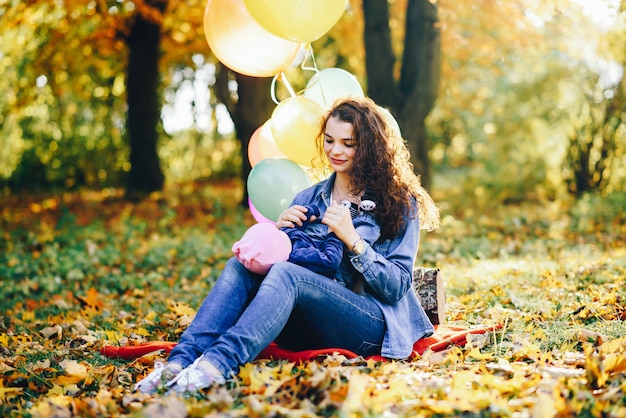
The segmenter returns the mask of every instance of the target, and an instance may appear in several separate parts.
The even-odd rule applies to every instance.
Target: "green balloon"
[[[257,163],[249,173],[247,181],[248,194],[256,210],[264,216],[272,221],[276,221],[281,213],[288,208],[294,197],[297,193],[311,186],[311,182],[302,168],[294,162],[285,158],[266,158]]]

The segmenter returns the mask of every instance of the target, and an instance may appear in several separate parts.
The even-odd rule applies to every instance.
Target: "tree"
[[[578,197],[591,191],[603,192],[607,190],[612,176],[616,177],[617,160],[621,151],[626,144],[624,132],[626,128],[626,77],[622,76],[620,83],[607,89],[600,88],[598,82],[599,76],[593,75],[595,91],[580,93],[586,99],[581,103],[579,113],[570,115],[573,128],[570,132],[565,167],[565,181],[568,187],[568,191]],[[626,68],[622,66],[622,73]]]
[[[390,108],[395,114],[409,148],[416,171],[421,174],[424,186],[429,187],[431,182],[428,152],[428,138],[425,125],[425,118],[433,107],[439,86],[440,68],[440,36],[437,24],[437,4],[426,0],[408,0],[406,8],[405,35],[400,75],[397,81],[395,77],[395,61],[389,25],[389,4],[387,0],[363,0],[363,7],[365,24],[364,37],[365,45],[368,94],[382,106]]]
[[[611,65],[614,71],[621,74],[619,80],[613,84],[602,79],[602,70],[598,76],[597,71],[587,78],[592,82],[583,79],[577,86],[592,86],[578,94],[582,97],[577,113],[571,112],[570,119],[573,128],[568,135],[569,143],[564,170],[568,191],[578,197],[588,192],[610,192],[619,188],[620,183],[623,191],[623,171],[624,163],[623,152],[626,142],[626,2],[622,1],[615,11],[614,25],[600,36],[598,56]],[[603,69],[606,77],[607,68]],[[591,71],[587,70],[583,76]]]
[[[214,90],[219,99],[227,108],[235,125],[240,146],[242,163],[241,178],[244,185],[252,168],[248,158],[248,148],[249,140],[255,130],[270,118],[274,105],[271,99],[270,92],[271,79],[246,76],[232,71],[221,64]],[[237,84],[236,95],[228,89],[228,80],[233,77]],[[246,186],[241,204],[246,206],[248,194]]]
[[[60,168],[71,163],[75,178],[87,178],[81,172],[90,161],[63,161],[59,156],[64,147],[60,147],[54,142],[72,142],[76,136],[76,145],[97,142],[94,148],[103,150],[106,143],[112,144],[108,151],[122,152],[130,148],[130,162],[120,163],[118,167],[102,166],[95,169],[105,177],[111,171],[127,172],[127,191],[129,195],[144,194],[161,189],[164,179],[157,152],[157,143],[163,132],[159,129],[161,104],[161,75],[168,73],[164,69],[190,62],[194,53],[209,53],[203,34],[202,24],[204,3],[200,0],[153,0],[85,2],[81,0],[54,2],[39,0],[26,3],[14,1],[0,10],[4,14],[2,22],[3,37],[12,42],[3,42],[2,52],[11,67],[19,68],[1,83],[11,92],[1,106],[13,117],[9,126],[15,134],[6,135],[16,141],[20,131],[16,126],[26,125],[30,134],[24,149],[33,148],[34,152],[23,154],[20,165],[32,165],[25,157],[31,155],[43,163],[52,162]],[[32,107],[46,97],[45,107],[34,112]],[[129,147],[120,146],[118,139],[125,136]],[[24,37],[24,27],[31,31]]]
[[[129,34],[125,38],[128,49],[128,59],[126,83],[128,110],[127,124],[128,128],[128,141],[130,145],[130,159],[131,168],[128,174],[126,193],[128,197],[139,197],[143,194],[161,190],[164,183],[164,177],[157,152],[158,134],[157,127],[160,121],[160,101],[158,93],[160,83],[159,66],[161,27],[157,19],[150,19],[148,15],[136,14],[129,29]],[[161,1],[155,1],[152,7],[161,15],[164,11],[166,4]]]

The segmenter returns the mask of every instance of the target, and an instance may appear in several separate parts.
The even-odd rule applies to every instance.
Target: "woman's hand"
[[[276,227],[279,228],[288,227],[292,228],[297,226],[302,226],[304,221],[308,218],[306,214],[307,208],[301,205],[293,205],[281,213],[278,218],[276,223]],[[311,220],[315,220],[316,218],[314,215]]]
[[[342,242],[351,249],[353,244],[360,238],[353,224],[349,208],[340,204],[334,200],[332,205],[328,207],[322,219],[322,223],[328,226],[331,231],[335,233]]]

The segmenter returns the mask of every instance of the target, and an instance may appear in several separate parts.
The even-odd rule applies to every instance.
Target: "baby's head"
[[[232,247],[233,254],[247,269],[255,273],[262,274],[267,274],[271,266],[277,262],[288,260],[292,248],[290,240],[286,233],[278,229],[271,223],[257,223],[249,228],[240,240],[235,243]]]

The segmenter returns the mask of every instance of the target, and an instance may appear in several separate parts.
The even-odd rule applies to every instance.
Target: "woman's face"
[[[325,131],[324,146],[324,151],[333,170],[338,174],[343,173],[348,174],[353,166],[353,162],[356,149],[356,144],[353,138],[353,128],[352,124],[341,120],[335,117],[331,117],[327,122]]]

